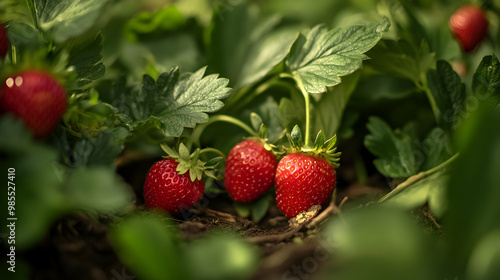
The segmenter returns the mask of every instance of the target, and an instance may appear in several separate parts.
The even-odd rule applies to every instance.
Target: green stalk
[[[211,124],[215,122],[225,122],[230,123],[237,126],[241,128],[253,136],[258,137],[258,134],[249,126],[245,123],[236,118],[230,116],[224,115],[215,115],[211,117],[207,122],[197,126],[194,130],[186,146],[190,150],[191,150],[193,143],[199,143],[201,135],[206,127]]]
[[[305,145],[304,145],[306,149],[312,148],[310,142],[310,133],[311,127],[310,122],[311,124],[310,109],[310,95],[305,89],[300,79],[295,78],[295,80],[297,84],[297,86],[303,95],[304,96],[305,104],[305,125],[306,123],[305,132]]]
[[[402,190],[427,177],[439,171],[448,165],[456,159],[459,155],[459,153],[457,153],[451,157],[447,160],[439,165],[433,168],[419,173],[410,177],[406,180],[400,184],[390,192],[385,195],[381,198],[380,198],[378,202],[380,203],[388,199],[398,193]]]

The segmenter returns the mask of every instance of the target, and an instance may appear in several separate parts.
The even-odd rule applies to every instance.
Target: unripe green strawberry
[[[241,142],[232,148],[227,157],[224,178],[224,183],[227,190],[232,199],[238,202],[249,202],[255,199],[265,193],[273,183],[275,172],[277,162],[271,151],[266,150],[263,144],[254,140],[246,140]]]
[[[450,18],[449,22],[450,28],[465,52],[469,52],[475,49],[478,44],[486,37],[488,30],[488,21],[482,9],[479,7],[472,5],[466,5],[457,10]]]
[[[173,215],[177,214],[199,202],[204,192],[204,182],[198,179],[191,181],[189,173],[180,174],[176,169],[179,164],[172,157],[155,163],[148,172],[144,186],[144,197],[147,208],[160,208]]]
[[[67,95],[64,89],[53,77],[46,73],[36,70],[26,70],[18,74],[7,78],[0,93],[0,106],[3,110],[11,113],[21,118],[32,131],[35,136],[42,137],[48,134],[57,125],[65,111],[67,106]]]
[[[290,153],[281,159],[278,165],[275,176],[276,196],[277,204],[280,210],[289,218],[294,217],[302,211],[307,211],[312,205],[322,205],[330,199],[335,188],[336,174],[332,165],[325,160],[313,156],[296,153]]]
[[[1,58],[5,57],[8,51],[9,43],[8,37],[7,35],[7,31],[3,24],[0,24],[0,58]]]

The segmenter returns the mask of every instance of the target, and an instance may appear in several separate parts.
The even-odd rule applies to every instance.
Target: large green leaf
[[[427,74],[427,78],[430,91],[437,107],[437,111],[435,112],[438,125],[445,129],[449,130],[456,127],[456,126],[464,116],[459,115],[464,113],[466,95],[465,86],[460,77],[452,68],[448,62],[440,60],[436,65],[436,69],[430,69]]]
[[[379,24],[352,26],[345,28],[339,28],[332,30],[323,25],[319,25],[306,32],[305,34],[300,34],[294,43],[290,53],[286,60],[286,65],[288,69],[303,86],[306,91],[310,93],[321,93],[326,91],[326,87],[335,85],[341,82],[340,77],[351,73],[360,68],[363,60],[368,58],[364,53],[375,45],[389,29],[390,23],[388,19],[384,18],[383,22]]]
[[[89,138],[85,136],[78,140],[73,146],[71,158],[73,166],[101,166],[114,167],[114,159],[122,152],[124,147],[122,143],[115,142],[111,131],[105,130],[97,136],[93,138]]]
[[[408,177],[419,172],[421,167],[422,161],[417,159],[416,152],[418,148],[414,143],[415,138],[409,128],[405,131],[397,130],[393,132],[387,123],[378,117],[370,117],[367,127],[370,132],[365,138],[364,143],[368,150],[378,158],[374,160],[374,164],[381,173],[387,176],[395,178],[397,177],[402,178]]]
[[[220,78],[215,73],[204,77],[205,67],[179,80],[179,70],[175,68],[169,72],[162,73],[155,82],[150,76],[145,75],[141,86],[126,87],[123,80],[117,82],[112,103],[122,114],[121,119],[131,132],[145,131],[154,128],[160,129],[165,136],[180,136],[183,131],[184,127],[193,127],[198,123],[202,123],[208,120],[207,113],[214,112],[222,108],[224,104],[219,100],[227,97],[230,93],[231,89],[227,87],[228,79]]]
[[[90,29],[97,21],[102,9],[109,0],[34,0],[35,21],[39,28],[45,32],[49,33],[54,40],[59,43],[78,36]]]
[[[495,55],[485,56],[482,60],[473,76],[472,87],[475,96],[479,99],[485,100],[486,99],[494,99],[497,105],[500,101],[500,63]]]

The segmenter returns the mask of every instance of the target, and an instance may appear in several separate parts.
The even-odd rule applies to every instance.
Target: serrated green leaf
[[[377,117],[370,117],[367,127],[370,132],[365,138],[364,144],[369,151],[378,158],[374,160],[374,164],[381,173],[387,176],[395,178],[405,178],[417,174],[420,170],[421,162],[416,159],[415,154],[416,149],[414,139],[406,133],[402,131],[397,131],[393,132],[386,122]]]
[[[73,44],[69,47],[69,56],[67,65],[68,69],[76,74],[73,87],[76,88],[81,88],[90,84],[91,82],[100,78],[105,74],[105,66],[101,60],[102,56],[101,54],[102,46],[102,35],[98,34],[96,37],[86,41]]]
[[[379,24],[366,25],[360,26],[353,26],[331,30],[322,25],[317,26],[308,31],[305,35],[301,34],[296,40],[286,61],[287,68],[303,86],[306,91],[310,93],[321,93],[327,91],[326,87],[333,86],[340,83],[340,77],[351,73],[360,68],[363,60],[368,58],[364,53],[375,45],[389,29],[390,23],[385,17],[383,22]]]
[[[436,69],[431,69],[427,74],[428,85],[437,106],[436,119],[439,126],[447,130],[452,129],[460,114],[464,111],[466,95],[465,86],[460,77],[452,68],[448,62],[440,60],[436,65]]]
[[[472,84],[472,89],[474,93],[474,96],[483,100],[488,99],[494,99],[497,105],[500,101],[500,62],[494,54],[490,56],[485,56],[477,68],[474,74]]]
[[[425,160],[421,170],[428,170],[442,163],[451,157],[454,153],[454,152],[451,146],[450,137],[448,133],[439,127],[435,127],[435,128],[431,130],[421,144],[422,153],[425,158]]]
[[[193,128],[196,124],[208,121],[208,117],[207,113],[217,111],[225,105],[220,100],[230,95],[231,89],[227,87],[229,81],[224,78],[219,78],[214,74],[203,77],[206,69],[205,67],[192,74],[187,78],[178,82],[168,100],[163,111],[158,114],[158,118],[162,121],[164,131],[167,136],[180,136],[184,127],[189,127]]]
[[[91,28],[98,19],[102,9],[109,0],[34,0],[34,9],[36,13],[36,17],[35,22],[37,22],[40,29],[50,34],[53,39],[58,43],[60,43],[72,38],[79,36]]]
[[[198,123],[206,122],[208,118],[207,113],[214,112],[222,108],[224,104],[219,100],[227,97],[230,93],[231,89],[227,87],[228,80],[213,74],[204,77],[205,67],[179,81],[179,71],[176,67],[169,72],[162,73],[155,82],[150,76],[144,75],[142,87],[136,86],[125,87],[123,79],[118,81],[112,94],[112,103],[120,112],[129,116],[132,122],[123,124],[133,132],[156,127],[160,128],[165,137],[170,136],[177,137],[182,134],[184,127],[193,127]]]

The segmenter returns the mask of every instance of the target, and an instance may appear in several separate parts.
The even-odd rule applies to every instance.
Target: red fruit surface
[[[0,106],[3,110],[11,113],[21,118],[32,131],[35,136],[40,137],[47,135],[59,122],[67,107],[67,95],[63,87],[52,77],[48,74],[43,72],[32,70],[28,70],[7,78],[0,93]]]
[[[253,140],[246,140],[241,142],[232,148],[227,157],[224,178],[224,183],[227,190],[232,199],[238,202],[250,202],[266,192],[273,183],[277,162],[272,153],[264,148],[263,144]]]
[[[5,57],[8,51],[9,43],[7,33],[7,31],[4,25],[0,24],[0,57]]]
[[[312,205],[321,205],[328,201],[331,197],[335,187],[336,175],[333,167],[325,160],[311,156],[295,153],[291,153],[282,158],[278,164],[275,177],[276,195],[277,204],[280,210],[289,218],[294,217],[302,211],[307,211]]]
[[[173,215],[178,214],[182,211],[191,207],[199,202],[204,192],[205,185],[203,180],[199,180],[191,181],[189,172],[180,175],[176,170],[179,163],[170,158],[155,163],[148,172],[144,186],[144,197],[147,208],[159,208],[164,210]]]
[[[449,22],[450,28],[465,52],[469,52],[475,49],[478,44],[486,37],[488,30],[488,22],[483,10],[479,7],[471,5],[466,5],[457,10],[450,18]]]

